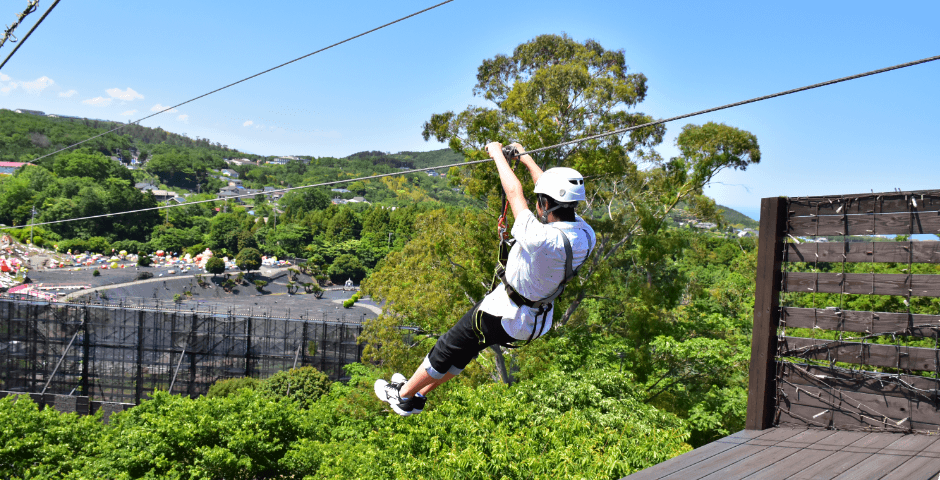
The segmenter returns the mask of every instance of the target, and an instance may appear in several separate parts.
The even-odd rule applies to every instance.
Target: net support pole
[[[776,391],[775,371],[776,367],[777,333],[780,318],[779,299],[782,275],[781,270],[783,243],[786,235],[787,199],[778,197],[762,198],[759,230],[755,298],[746,421],[745,428],[749,430],[763,430],[773,426]]]
[[[184,346],[181,353],[176,367],[168,389],[168,394],[172,394],[172,391],[183,359],[186,353],[186,347]]]
[[[65,357],[68,353],[77,337],[83,330],[81,327],[74,332],[65,350],[59,358],[54,369],[47,380],[40,394],[40,395],[44,395],[46,391],[54,377],[61,365]]]

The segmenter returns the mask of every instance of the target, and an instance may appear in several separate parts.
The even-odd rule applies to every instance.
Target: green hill
[[[723,210],[722,216],[727,224],[738,226],[742,228],[758,228],[759,222],[729,207],[718,205],[719,209]]]

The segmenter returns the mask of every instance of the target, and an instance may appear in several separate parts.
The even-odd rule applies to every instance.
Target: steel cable
[[[634,126],[622,128],[553,145],[537,148],[524,153],[532,154],[577,143],[624,133],[635,130],[726,109],[847,81],[899,69],[939,60],[940,55],[824,82],[767,95],[708,109]],[[446,168],[467,166],[494,161],[490,159],[478,160],[451,164],[355,178],[273,190],[266,192],[230,196],[223,199],[202,200],[174,205],[167,205],[135,210],[30,224],[37,226],[93,219],[172,208],[189,205],[222,201],[239,198],[253,197],[259,194],[268,194],[286,192],[308,188],[327,186],[386,177]],[[454,0],[449,0],[430,8],[434,8]],[[1,230],[24,227],[2,227]]]
[[[26,34],[23,39],[18,41],[16,46],[4,60],[0,65],[0,70],[5,65],[16,52],[25,42],[33,32],[42,22],[56,6],[60,0],[56,0],[44,13],[39,19]]]

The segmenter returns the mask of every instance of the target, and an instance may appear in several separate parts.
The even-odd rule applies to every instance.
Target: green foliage
[[[263,391],[275,396],[291,398],[305,408],[308,408],[328,392],[332,383],[326,375],[313,367],[308,366],[277,372],[263,382]]]
[[[724,220],[724,223],[742,228],[758,228],[759,222],[729,207],[718,205],[718,208],[721,209],[721,215]]]
[[[152,262],[151,258],[148,255],[144,254],[140,254],[138,257],[137,265],[139,266],[146,267],[150,266]]]
[[[112,419],[110,435],[116,445],[100,455],[95,465],[99,478],[141,478],[219,478],[246,479],[275,476],[286,472],[278,466],[278,461],[303,430],[300,411],[286,401],[278,401],[252,389],[241,389],[234,395],[193,400],[156,391],[150,400]]]
[[[125,251],[129,254],[135,254],[139,252],[149,252],[152,250],[148,244],[144,242],[140,242],[132,240],[119,240],[111,243],[111,248],[115,250],[116,252]]]
[[[254,280],[254,284],[256,289],[258,292],[262,292],[264,287],[268,285],[267,281],[262,280],[258,279],[260,280]]]
[[[20,396],[8,396],[0,399],[0,418],[4,419],[0,435],[0,478],[62,478],[72,476],[83,476],[77,472],[87,471],[93,468],[105,446],[110,440],[107,428],[101,421],[100,416],[83,416],[75,414],[61,414],[51,408],[40,410],[28,395]]]
[[[235,378],[219,380],[212,384],[206,394],[206,398],[225,397],[232,396],[242,389],[249,389],[253,390],[261,388],[263,381],[250,377]]]
[[[93,270],[92,275],[93,277],[97,277],[100,276],[100,272],[97,268]]]
[[[352,279],[354,283],[360,283],[366,274],[366,268],[358,258],[350,254],[344,254],[337,257],[327,271],[333,283],[342,284],[348,279]]]
[[[233,213],[221,213],[212,218],[209,224],[208,241],[209,248],[215,251],[224,249],[230,252],[238,252],[238,236],[242,227],[237,215]]]
[[[225,262],[221,258],[217,257],[212,257],[207,261],[205,265],[205,269],[207,273],[213,274],[213,276],[224,273],[225,269]]]
[[[176,303],[178,303],[182,301],[183,297],[181,294],[174,294],[173,301]]]
[[[407,371],[413,368],[430,349],[436,339],[421,337],[414,341],[420,341],[419,346],[411,347],[399,325],[414,325],[427,332],[440,335],[452,326],[475,301],[482,299],[486,292],[485,283],[492,278],[497,245],[491,218],[479,211],[454,211],[440,209],[420,215],[414,224],[418,235],[401,251],[391,253],[362,285],[362,289],[372,297],[389,305],[381,316],[368,322],[361,337],[364,346],[363,357],[368,361],[381,362],[398,371]]]
[[[343,307],[348,309],[352,307],[360,298],[360,292],[357,291],[357,292],[348,299],[343,302]]]
[[[252,270],[257,270],[261,265],[261,254],[257,249],[247,248],[247,249],[240,251],[235,262],[238,268],[249,272]]]

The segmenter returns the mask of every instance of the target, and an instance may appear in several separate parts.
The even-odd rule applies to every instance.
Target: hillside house
[[[15,173],[15,171],[27,164],[32,165],[28,163],[16,162],[0,162],[0,174],[4,174],[11,175]]]
[[[155,189],[149,190],[154,196],[158,202],[165,202],[170,200],[179,195],[175,192],[166,190]]]

